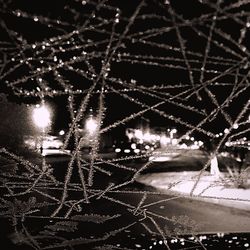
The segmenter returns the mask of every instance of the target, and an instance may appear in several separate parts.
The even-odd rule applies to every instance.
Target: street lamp
[[[36,125],[44,131],[46,127],[48,127],[50,125],[51,121],[50,113],[48,108],[44,105],[39,106],[35,106],[37,107],[33,110],[33,120],[35,124]]]
[[[40,149],[42,155],[43,153],[43,144],[45,129],[50,125],[51,121],[51,117],[49,109],[43,104],[41,105],[36,105],[35,109],[33,111],[33,120],[36,126],[42,129],[41,144]]]
[[[98,125],[96,120],[91,117],[87,119],[86,122],[85,127],[89,134],[91,135],[95,134],[94,133],[97,129]]]

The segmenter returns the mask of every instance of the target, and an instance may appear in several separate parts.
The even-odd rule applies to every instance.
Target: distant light
[[[194,141],[194,137],[189,138],[192,140],[190,141]]]
[[[64,135],[65,133],[65,131],[64,130],[60,130],[59,133],[59,135]]]
[[[97,120],[92,119],[94,118],[89,118],[86,122],[85,127],[90,134],[93,134],[96,130],[98,125],[96,121]]]
[[[148,145],[146,145],[145,148],[147,150],[151,147]]]
[[[172,132],[173,133],[177,133],[177,129],[172,129],[171,133]]]
[[[136,149],[136,144],[134,143],[132,143],[131,146],[132,149]]]
[[[134,149],[134,153],[136,153],[136,154],[140,152],[140,149]]]
[[[180,146],[181,149],[187,149],[187,145],[184,143],[183,142]]]
[[[126,149],[125,148],[124,153],[130,153],[130,149]]]
[[[143,134],[141,130],[137,129],[136,129],[134,134],[137,139],[142,139],[143,138]]]
[[[233,127],[234,129],[238,129],[239,125],[238,124],[234,124]]]
[[[148,132],[146,132],[143,137],[145,139],[143,140],[150,141],[152,139],[151,134]]]
[[[224,133],[227,134],[229,133],[229,129],[227,127],[225,130],[224,128]]]
[[[117,153],[121,152],[121,149],[120,148],[116,148],[115,151]]]
[[[178,141],[177,139],[173,139],[172,142],[173,145],[177,145]]]
[[[139,141],[139,144],[143,144],[144,142],[141,138]]]
[[[35,124],[39,127],[44,129],[45,128],[51,123],[51,119],[49,110],[46,106],[42,105],[43,106],[37,105],[36,104],[36,108],[33,111],[33,120]]]

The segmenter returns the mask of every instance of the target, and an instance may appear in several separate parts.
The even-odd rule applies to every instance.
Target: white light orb
[[[234,129],[238,129],[239,125],[238,124],[234,124],[233,127]]]
[[[64,130],[60,130],[59,132],[59,136],[60,134],[61,136],[65,134],[65,131]]]
[[[43,106],[36,106],[36,107],[33,111],[33,120],[36,125],[40,128],[44,129],[50,125],[51,121],[50,112],[48,108],[46,106],[42,105]]]
[[[97,120],[92,119],[94,118],[89,118],[86,122],[85,127],[87,131],[91,134],[93,134],[97,129],[98,125],[96,121]]]

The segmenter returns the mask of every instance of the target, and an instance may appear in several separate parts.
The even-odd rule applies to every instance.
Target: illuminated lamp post
[[[91,116],[91,117],[86,120],[85,127],[86,130],[90,136],[94,135],[95,131],[96,132],[98,125],[96,120]]]
[[[51,116],[50,111],[44,103],[41,104],[43,105],[36,105],[35,109],[33,111],[33,115],[32,117],[35,124],[38,128],[42,130],[41,147],[40,146],[41,154],[43,153],[43,141],[46,128],[51,124]]]

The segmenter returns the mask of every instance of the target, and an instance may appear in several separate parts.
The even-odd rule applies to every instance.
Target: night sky
[[[113,18],[117,6],[120,10],[119,21],[114,27],[115,33],[110,46],[116,46],[116,38],[122,35],[131,17],[141,1],[132,1],[129,5],[119,1],[109,1],[110,8],[100,8],[88,22],[89,17],[95,8],[93,2],[63,0],[54,2],[53,6],[47,1],[36,2],[32,1],[5,3],[0,13],[4,21],[1,26],[1,40],[14,48],[7,50],[7,63],[3,69],[3,73],[14,67],[13,71],[2,78],[1,90],[8,94],[11,101],[29,103],[39,103],[42,97],[53,106],[55,130],[67,127],[69,120],[66,86],[73,91],[87,91],[96,80],[97,82],[86,109],[86,117],[91,107],[97,114],[98,104],[98,96],[105,80],[105,117],[102,126],[107,126],[145,108],[150,107],[164,99],[165,103],[157,108],[159,112],[149,111],[142,116],[150,120],[151,126],[177,127],[182,133],[190,129],[186,124],[196,125],[223,103],[231,121],[235,120],[249,98],[248,81],[247,76],[249,68],[248,60],[249,31],[245,31],[244,37],[238,42],[247,19],[244,13],[237,19],[224,17],[222,9],[227,7],[223,2],[216,12],[216,0],[206,4],[198,1],[173,1],[170,5],[163,1],[146,1],[139,11],[140,15],[132,24],[116,50],[110,52],[112,57],[109,63],[108,77],[98,79],[112,30],[112,22],[107,21]],[[232,125],[220,110],[213,119],[203,124],[202,129],[217,133]],[[85,96],[78,92],[74,97],[76,111]],[[61,63],[66,64],[40,74],[37,70],[56,66]],[[134,126],[140,121],[140,116],[128,122],[126,126]],[[75,30],[79,31],[67,38],[67,32],[73,32]],[[56,39],[65,35],[66,37],[59,43]],[[233,15],[235,10],[228,9],[228,15]],[[232,93],[237,95],[231,100],[227,99]],[[205,61],[205,70],[202,77],[202,65]],[[20,80],[13,89],[11,83]],[[53,91],[63,92],[59,97]],[[242,120],[247,118],[249,112],[243,115]],[[68,66],[65,62],[75,60]],[[162,116],[160,111],[168,115]],[[244,12],[249,7],[244,6]]]

